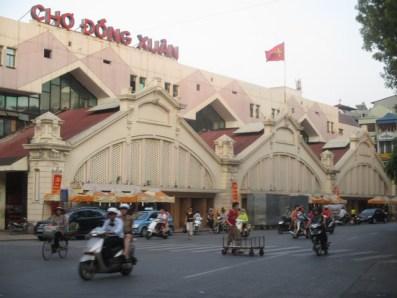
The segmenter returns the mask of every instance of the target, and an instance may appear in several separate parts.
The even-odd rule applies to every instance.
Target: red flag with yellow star
[[[277,45],[268,51],[265,51],[266,57],[266,62],[273,61],[283,61],[285,60],[284,49],[284,42],[282,43]]]

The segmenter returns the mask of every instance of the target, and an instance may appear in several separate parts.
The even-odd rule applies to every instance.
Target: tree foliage
[[[388,176],[395,181],[397,181],[397,139],[396,137],[393,141],[393,144],[394,148],[389,161],[387,161],[385,169]]]
[[[373,58],[383,63],[384,63],[384,72],[382,75],[385,81],[386,86],[397,91],[397,0],[359,0],[356,8],[358,12],[356,20],[363,25],[360,31],[363,37],[364,43],[363,49],[373,53]]]

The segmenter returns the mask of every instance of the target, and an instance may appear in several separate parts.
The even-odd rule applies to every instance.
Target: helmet
[[[119,213],[117,209],[118,208],[112,207],[111,207],[107,209],[107,212],[108,214],[113,213],[117,215]]]
[[[65,211],[63,207],[59,206],[57,207],[56,207],[55,211],[59,210],[63,212],[64,214]]]
[[[128,209],[126,210],[130,209],[130,206],[127,204],[124,203],[120,205],[119,208],[120,209]]]

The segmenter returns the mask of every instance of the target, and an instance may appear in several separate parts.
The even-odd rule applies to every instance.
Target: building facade
[[[49,210],[44,201],[48,195],[60,199],[60,195],[52,193],[54,177],[62,176],[61,188],[70,196],[85,189],[85,185],[94,185],[101,191],[111,191],[122,186],[143,190],[161,190],[176,197],[176,203],[166,207],[174,214],[177,226],[181,225],[186,208],[192,206],[203,213],[210,207],[220,208],[231,206],[231,183],[237,183],[243,204],[247,204],[253,194],[296,196],[339,193],[350,200],[352,206],[373,196],[391,194],[391,182],[386,176],[368,133],[359,129],[356,124],[341,116],[337,108],[304,98],[299,90],[287,88],[266,88],[185,66],[177,62],[174,48],[168,46],[169,52],[148,50],[147,45],[136,48],[62,28],[50,21],[50,25],[35,20],[27,24],[0,17],[0,99],[4,137],[0,142],[0,229],[17,214],[27,215],[29,221],[37,221],[48,215]]]

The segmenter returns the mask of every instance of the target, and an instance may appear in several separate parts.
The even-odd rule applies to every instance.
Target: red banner
[[[284,43],[281,43],[276,46],[268,51],[265,51],[266,57],[266,62],[273,61],[284,61],[285,59]]]
[[[239,197],[238,186],[237,182],[232,182],[232,186],[231,184],[232,190],[232,200],[233,204],[235,202],[239,202]]]
[[[55,174],[53,175],[52,188],[52,194],[59,194],[61,189],[62,177],[63,176],[59,174]]]

